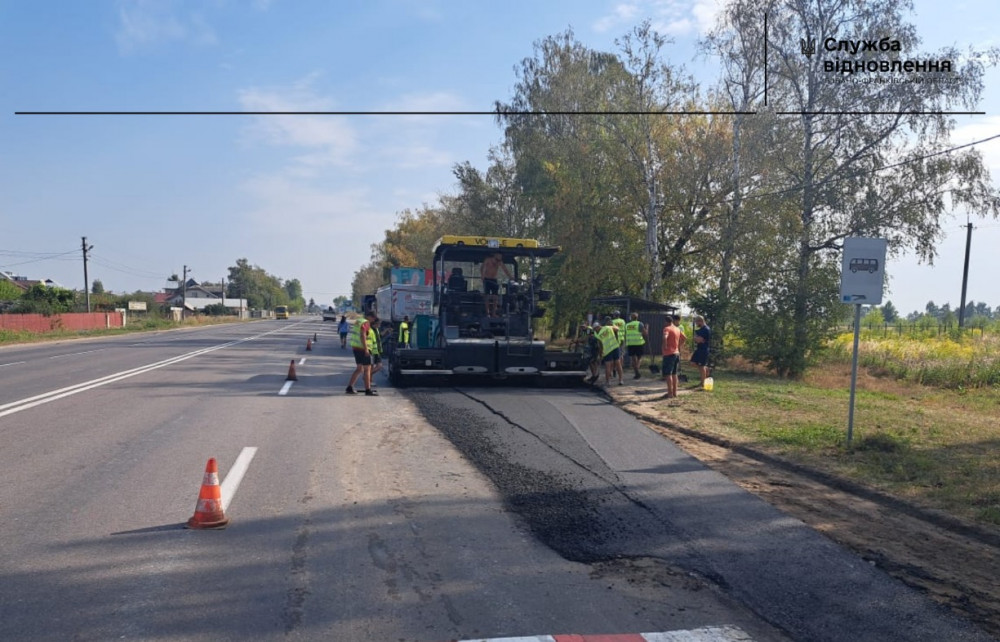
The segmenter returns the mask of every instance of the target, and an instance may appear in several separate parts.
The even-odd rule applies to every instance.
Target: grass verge
[[[672,402],[660,402],[657,409],[663,417],[673,416],[679,423],[873,487],[901,498],[986,525],[1000,526],[1000,403],[1000,386],[958,390],[930,388],[915,383],[859,373],[852,447],[846,443],[850,372],[849,365],[831,362],[813,370],[803,381],[782,380],[770,375],[737,371],[716,371],[713,392],[698,391]]]

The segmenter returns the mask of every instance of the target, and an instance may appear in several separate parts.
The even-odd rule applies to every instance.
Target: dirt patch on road
[[[747,490],[855,552],[859,556],[981,626],[988,633],[1000,639],[1000,538],[997,534],[954,517],[929,510],[802,465],[742,446],[729,444],[725,439],[684,427],[682,417],[662,407],[663,395],[640,394],[635,387],[608,388],[615,403],[698,459]]]

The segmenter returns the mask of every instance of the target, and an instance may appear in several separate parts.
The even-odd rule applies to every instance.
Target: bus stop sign
[[[842,303],[868,305],[880,305],[882,301],[887,240],[878,238],[846,238],[844,242],[842,264],[842,273],[840,299]]]

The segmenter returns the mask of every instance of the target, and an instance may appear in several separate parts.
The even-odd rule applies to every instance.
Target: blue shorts
[[[680,356],[679,354],[675,354],[671,355],[665,355],[662,359],[662,376],[676,375],[678,371],[679,360]]]
[[[620,358],[620,348],[616,348],[602,358],[602,362],[605,363],[616,361]]]

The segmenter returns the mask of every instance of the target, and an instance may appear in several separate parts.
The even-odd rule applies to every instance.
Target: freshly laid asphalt
[[[538,539],[567,559],[589,563],[625,558],[654,558],[685,569],[709,580],[793,639],[815,641],[991,640],[989,636],[806,526],[737,487],[593,392],[559,393],[492,388],[459,388],[448,391],[421,389],[408,393],[427,418],[498,487],[508,507],[520,515]]]

